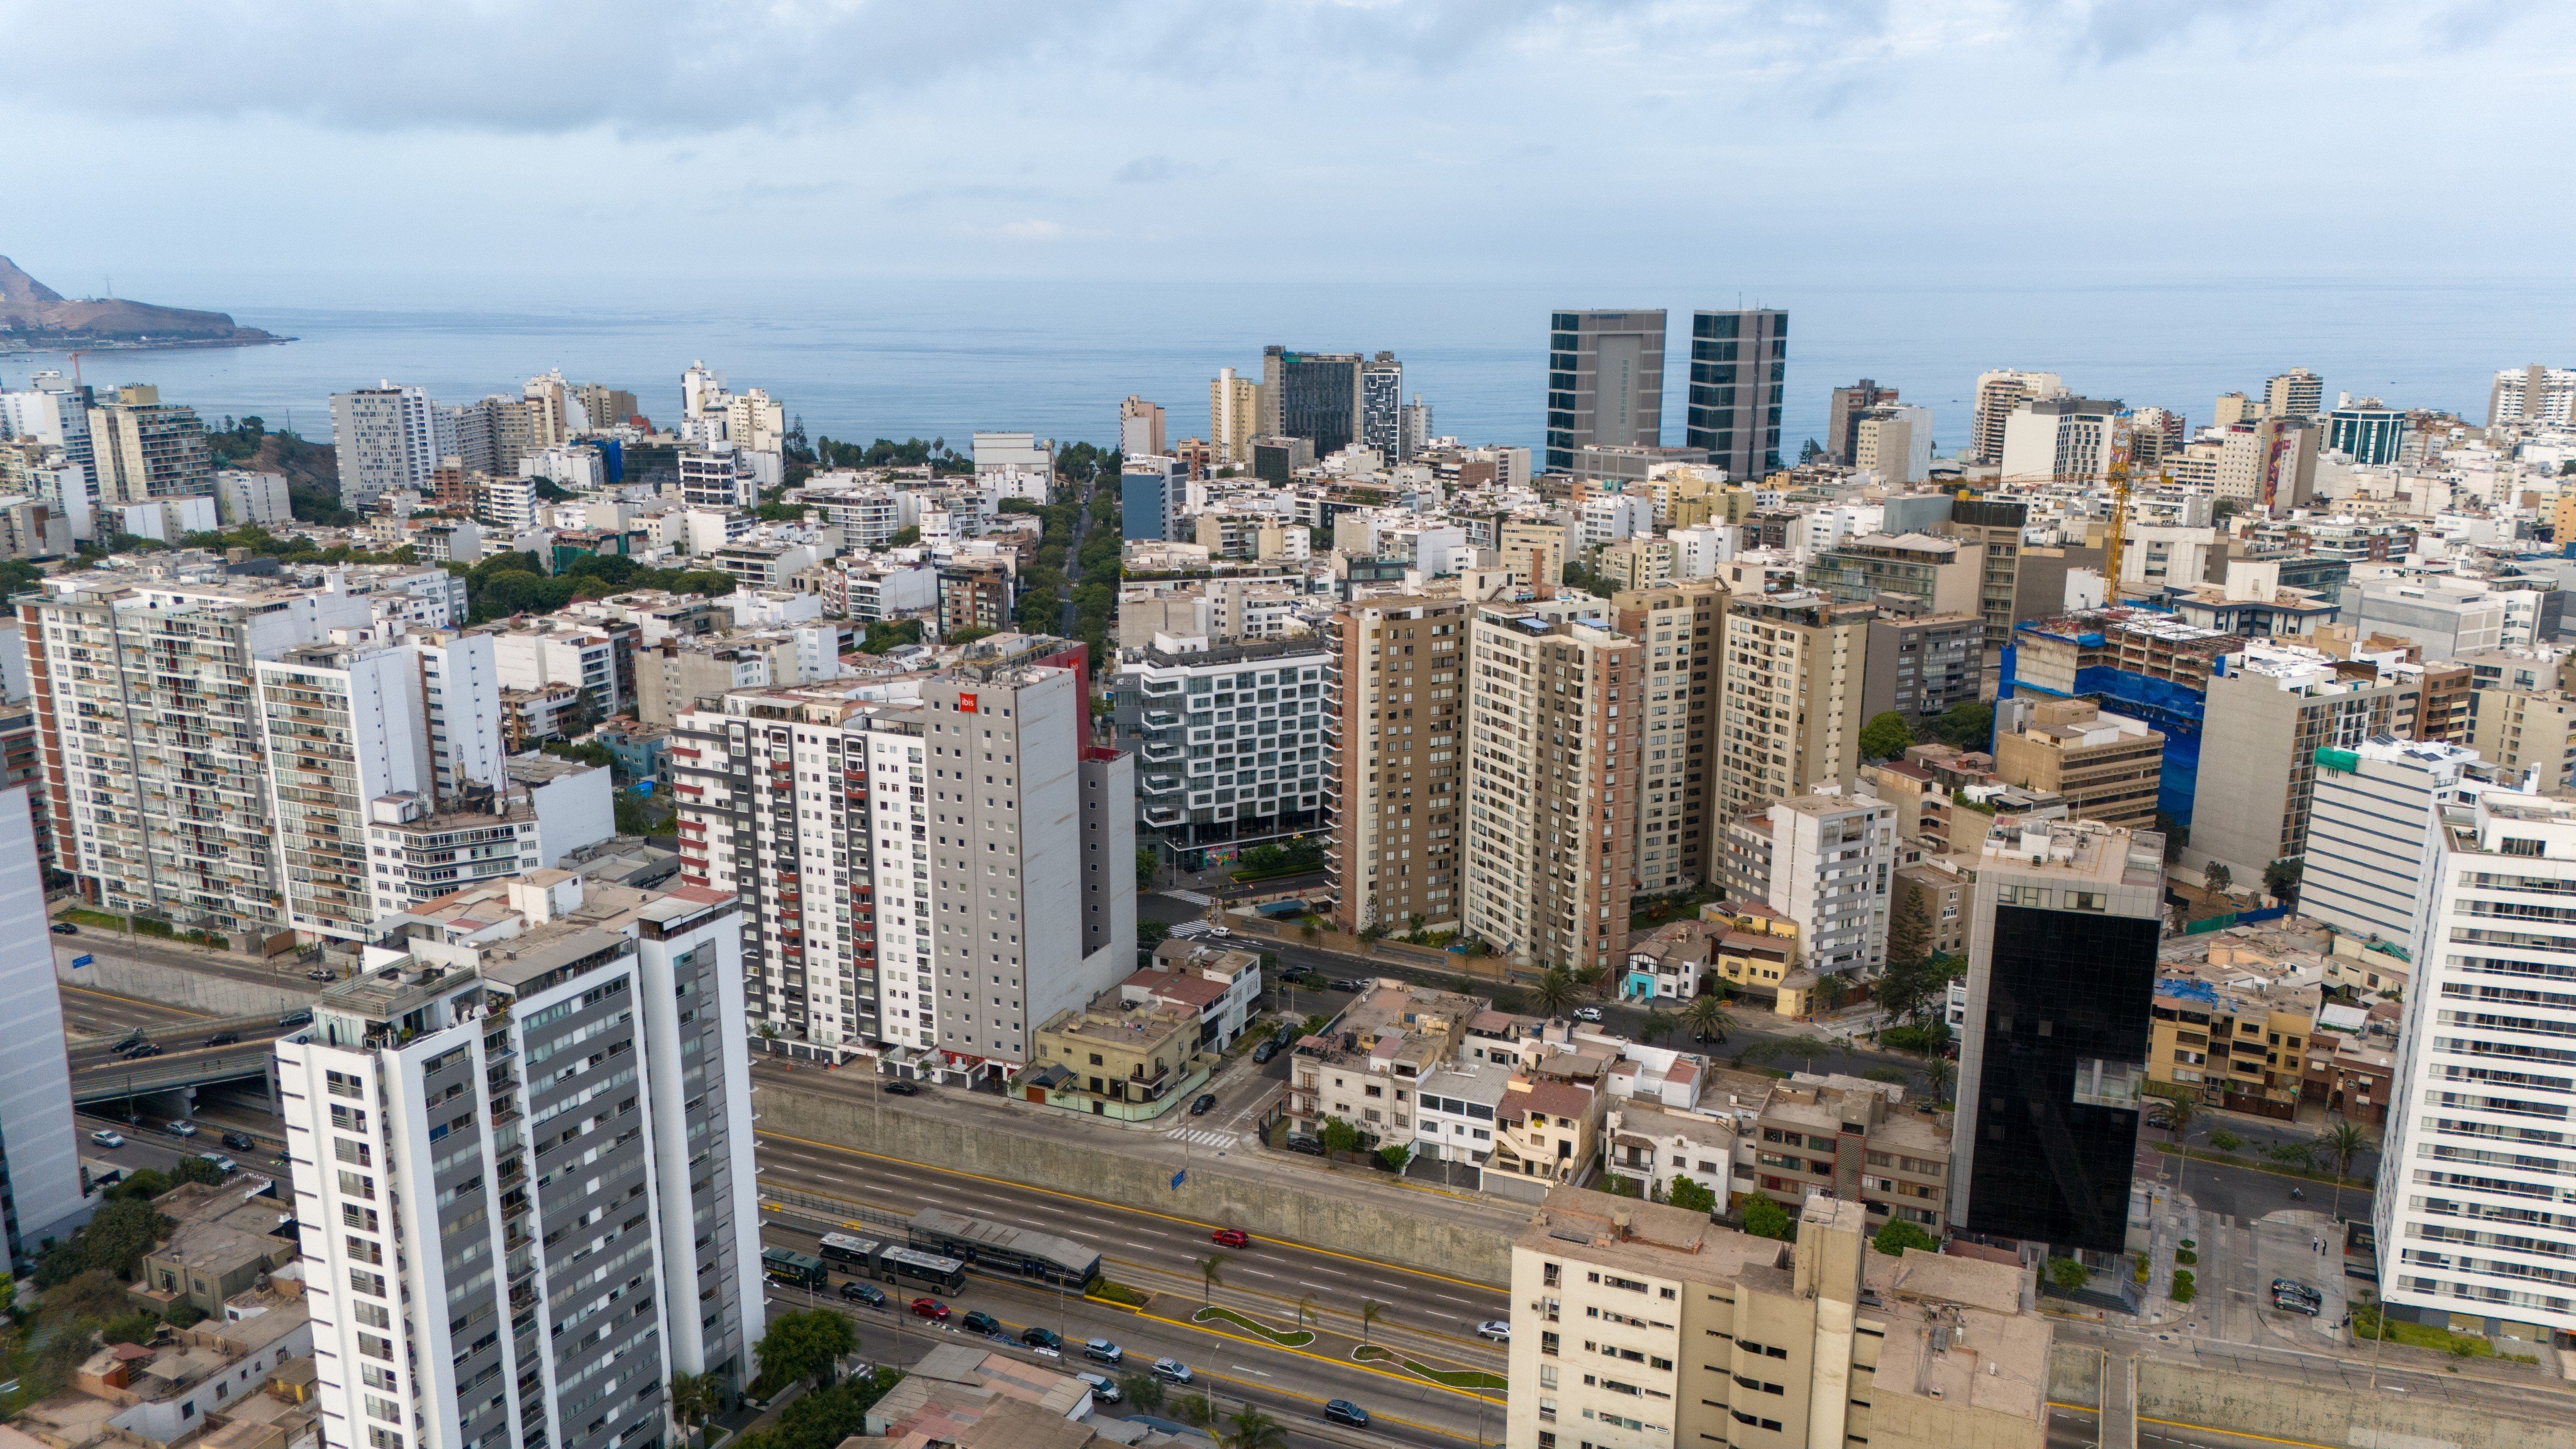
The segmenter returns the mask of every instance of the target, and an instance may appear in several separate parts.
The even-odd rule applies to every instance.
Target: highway
[[[134,1028],[176,1028],[203,1021],[204,1015],[186,1008],[145,1001],[64,983],[58,986],[67,1035],[119,1039]]]

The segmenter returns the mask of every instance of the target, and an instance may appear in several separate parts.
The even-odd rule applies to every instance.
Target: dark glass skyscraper
[[[1750,481],[1781,469],[1780,434],[1786,355],[1787,313],[1772,308],[1697,312],[1693,314],[1689,387],[1684,445],[1707,450],[1711,463],[1726,469],[1731,479]]]
[[[1979,864],[1971,925],[1967,1015],[1962,1037],[1950,1215],[1961,1230],[1979,1236],[2112,1254],[2124,1250],[2162,910],[2162,836],[2092,822],[2002,818],[1992,827]]]
[[[1584,445],[1660,447],[1666,314],[1662,309],[1558,311],[1551,315],[1544,468],[1550,472],[1570,471]]]
[[[1359,440],[1363,417],[1362,380],[1363,359],[1359,353],[1299,353],[1274,344],[1265,348],[1262,402],[1265,416],[1262,434],[1302,438],[1312,442],[1317,459],[1326,458]]]

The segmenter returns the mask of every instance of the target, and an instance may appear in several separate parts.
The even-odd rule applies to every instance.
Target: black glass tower
[[[1780,438],[1787,342],[1786,311],[1771,309],[1695,312],[1692,319],[1691,354],[1684,446],[1706,449],[1711,463],[1726,469],[1731,480],[1755,480],[1781,469]]]

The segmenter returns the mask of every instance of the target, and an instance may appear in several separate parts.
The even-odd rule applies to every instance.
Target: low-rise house
[[[1947,1113],[1927,1113],[1906,1101],[1905,1088],[1838,1074],[1801,1074],[1771,1084],[1752,1113],[1751,1129],[1740,1134],[1748,1158],[1734,1184],[1738,1192],[1757,1190],[1794,1212],[1817,1192],[1864,1203],[1873,1230],[1898,1217],[1915,1223],[1939,1238],[1945,1230],[1951,1119]],[[1733,1086],[1731,1106],[1741,1122],[1743,1090]]]
[[[1655,1201],[1668,1201],[1675,1179],[1685,1177],[1714,1193],[1720,1209],[1727,1204],[1735,1177],[1735,1163],[1742,1148],[1738,1121],[1730,1115],[1710,1115],[1694,1110],[1677,1110],[1657,1102],[1632,1100],[1613,1104],[1606,1112],[1602,1139],[1605,1171],[1633,1180]]]
[[[1207,1079],[1218,1059],[1200,1049],[1201,1023],[1197,1009],[1157,1003],[1139,1011],[1117,996],[1104,995],[1084,1007],[1061,1010],[1037,1028],[1032,1066],[1020,1079],[1020,1087],[1030,1100],[1093,1114],[1133,1119],[1159,1116],[1185,1093]]]
[[[1687,1002],[1696,996],[1715,964],[1719,927],[1705,920],[1681,920],[1666,923],[1629,948],[1627,970],[1620,987],[1621,999]]]
[[[313,1350],[312,1325],[300,1280],[281,1276],[267,1291],[235,1296],[214,1318],[155,1339],[152,1345],[109,1344],[92,1353],[75,1371],[74,1388],[27,1407],[11,1425],[52,1449],[171,1444],[230,1421],[236,1415],[273,1427],[275,1434],[239,1434],[257,1449],[286,1449],[312,1438],[312,1412],[283,1403],[257,1404],[272,1377],[297,1362],[310,1363]]]
[[[1184,939],[1164,941],[1155,951],[1156,968],[1137,972],[1119,985],[1122,997],[1132,1003],[1151,1000],[1196,1010],[1202,1023],[1202,1045],[1209,1051],[1222,1052],[1241,1036],[1248,1023],[1261,990],[1261,960],[1257,953]]]
[[[1382,979],[1350,1004],[1332,1029],[1297,1041],[1290,1070],[1287,1110],[1303,1131],[1316,1131],[1327,1118],[1345,1121],[1376,1142],[1412,1142],[1418,1085],[1429,1072],[1456,1062],[1468,1023],[1491,1011],[1482,999]]]
[[[155,1200],[155,1206],[177,1224],[167,1241],[145,1255],[133,1292],[163,1312],[182,1302],[213,1318],[222,1316],[226,1300],[253,1289],[272,1272],[298,1261],[301,1250],[289,1202],[265,1194],[246,1197],[241,1188],[183,1184]]]
[[[1499,1184],[1501,1190],[1527,1196],[1527,1185],[1573,1184],[1587,1172],[1594,1160],[1607,1094],[1576,1081],[1523,1074],[1510,1078],[1498,1110],[1495,1149],[1482,1174],[1485,1190],[1498,1190],[1497,1177],[1522,1180]]]
[[[1414,1137],[1415,1154],[1446,1162],[1483,1166],[1491,1158],[1500,1108],[1512,1076],[1512,1068],[1500,1060],[1465,1060],[1429,1073],[1418,1082]]]

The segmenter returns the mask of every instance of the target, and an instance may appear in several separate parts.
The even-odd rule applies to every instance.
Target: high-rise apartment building
[[[26,1275],[47,1239],[66,1240],[87,1208],[64,1044],[64,1028],[50,936],[44,870],[36,834],[39,788],[22,785],[0,791],[0,1011],[5,1011],[13,1044],[0,1054],[0,1219],[13,1272]]]
[[[1970,461],[1990,465],[2002,464],[2008,420],[2024,402],[2058,396],[2066,391],[2061,378],[2055,373],[2009,370],[1981,373],[1977,381],[1971,429]]]
[[[1325,681],[1334,657],[1322,640],[1298,639],[1214,645],[1169,653],[1151,646],[1123,650],[1111,692],[1117,738],[1138,759],[1137,821],[1143,842],[1170,860],[1202,860],[1321,831],[1327,783]]]
[[[310,1029],[278,1043],[276,1065],[315,1340],[316,1391],[325,1449],[448,1449],[507,1444],[606,1449],[662,1443],[671,1372],[707,1373],[735,1392],[749,1381],[764,1318],[736,901],[698,888],[652,894],[546,871],[432,901],[407,924],[408,953],[325,991]]]
[[[1399,458],[1409,460],[1427,449],[1434,434],[1433,409],[1417,391],[1412,402],[1401,407],[1398,421],[1399,443]]]
[[[1331,843],[1326,869],[1334,894],[1336,928],[1353,934],[1373,924],[1456,922],[1461,916],[1461,734],[1467,718],[1467,604],[1458,598],[1413,596],[1358,599],[1335,613],[1325,633],[1332,660],[1326,676],[1324,723],[1326,823]]]
[[[2576,1177],[2576,1141],[2560,1130],[2576,1101],[2567,1042],[2576,1035],[2576,999],[2554,988],[2570,978],[2557,936],[2541,931],[2576,890],[2576,801],[2492,789],[2439,811],[2425,860],[2426,908],[2409,947],[2412,960],[2383,1154],[2383,1182],[2403,1168],[2403,1190],[2381,1190],[2373,1200],[2382,1302],[2392,1318],[2545,1342],[2576,1329],[2576,1306],[2562,1250],[2576,1230],[2576,1201],[2566,1184]]]
[[[2103,711],[2091,700],[2043,700],[2030,707],[2019,729],[1997,729],[1993,744],[1996,776],[2008,785],[2062,796],[2069,817],[2143,830],[2155,826],[2166,738],[2143,721]]]
[[[1642,702],[1634,710],[1643,717],[1636,815],[1639,827],[1634,870],[1638,890],[1648,894],[1688,889],[1710,876],[1712,855],[1722,817],[1718,813],[1718,741],[1727,589],[1710,578],[1614,592],[1610,603],[1616,631],[1638,643],[1643,653]]]
[[[504,782],[507,753],[501,732],[500,675],[492,634],[417,629],[403,636],[398,643],[416,659],[420,671],[436,800],[452,800],[473,784],[498,790]]]
[[[2265,416],[2248,419],[2225,427],[2210,484],[2217,500],[2232,501],[2247,508],[2280,509],[2306,505],[2313,495],[2315,459],[2321,431],[2313,420]]]
[[[2491,389],[2488,424],[2555,424],[2564,426],[2576,421],[2576,370],[2535,365],[2525,368],[2499,370],[2495,375]]]
[[[1787,312],[1760,308],[1695,312],[1692,319],[1691,364],[1684,445],[1706,449],[1710,463],[1725,469],[1730,480],[1763,478],[1783,467],[1779,444],[1787,348]]]
[[[1569,471],[1584,445],[1659,447],[1667,315],[1663,309],[1555,311],[1551,316],[1544,467],[1549,472]]]
[[[729,442],[719,442],[702,446],[686,446],[678,449],[677,460],[681,501],[689,505],[738,512],[758,506],[759,483],[750,458]]]
[[[2356,463],[2375,465],[2393,464],[2399,460],[2406,431],[2406,415],[2402,410],[2391,408],[2375,398],[2341,402],[2326,415],[2325,449],[2343,454]]]
[[[2020,574],[2029,503],[2005,498],[1989,497],[1954,500],[1941,531],[1945,536],[1982,547],[1976,608],[1984,620],[1987,646],[1996,650],[2011,642],[2013,625],[2026,614],[2020,607]],[[2060,600],[2047,598],[2037,612],[2053,614]]]
[[[169,498],[210,496],[213,491],[212,459],[202,425],[190,406],[161,403],[157,386],[132,385],[118,388],[111,399],[90,408],[88,426],[98,496],[103,505],[138,503]]]
[[[1925,407],[1882,403],[1853,418],[1850,466],[1875,475],[1889,485],[1902,486],[1928,480],[1933,443],[1932,411]]]
[[[1808,1196],[1794,1246],[1720,1227],[1701,1212],[1561,1186],[1551,1191],[1512,1248],[1512,1322],[1507,1449],[1619,1449],[1633,1445],[1868,1445],[1870,1449],[2038,1449],[2047,1440],[2050,1327],[2021,1308],[2016,1266],[1908,1249],[1898,1258],[1871,1252],[1867,1205],[1856,1197]]]
[[[1241,469],[1250,464],[1250,440],[1262,430],[1262,407],[1259,383],[1238,376],[1233,368],[1223,368],[1210,385],[1210,441],[1219,463]]]
[[[2404,671],[2381,671],[2367,661],[2339,661],[2300,646],[2252,643],[2218,661],[2207,683],[2190,839],[2191,855],[2224,862],[2235,880],[2251,885],[2274,860],[2299,857],[2306,847],[2319,749],[2351,749],[2376,736],[2411,736],[2421,687]]]
[[[2400,741],[2382,737],[2317,752],[2309,833],[2298,890],[2298,913],[2368,941],[2380,941],[2413,949],[2433,878],[2425,867],[2443,811],[2501,784],[2509,788],[2520,772],[2501,770],[2464,747],[2435,741]]]
[[[394,385],[387,381],[376,387],[331,395],[331,409],[342,507],[364,512],[384,492],[408,489],[428,493],[434,486],[433,474],[440,458],[435,437],[435,407],[423,388]]]
[[[1876,612],[1866,603],[1839,604],[1811,591],[1733,596],[1725,613],[1724,686],[1717,756],[1720,818],[1728,819],[1847,778],[1857,769],[1869,626]]]
[[[1358,441],[1362,421],[1361,354],[1299,352],[1274,344],[1265,348],[1263,380],[1259,396],[1265,417],[1261,435],[1300,438],[1311,442],[1316,458],[1326,458]]]
[[[379,914],[367,829],[376,799],[400,793],[417,797],[433,791],[434,779],[419,655],[369,634],[286,649],[277,659],[252,662],[276,818],[276,846],[283,869],[286,917],[297,932],[349,941],[371,941]]]
[[[1393,353],[1381,350],[1360,367],[1360,415],[1359,442],[1377,451],[1383,463],[1392,465],[1407,456],[1404,444],[1403,366]]]
[[[1640,642],[1615,631],[1599,600],[1579,595],[1551,602],[1483,604],[1474,610],[1469,630],[1468,785],[1465,922],[1469,931],[1517,961],[1547,969],[1611,969],[1623,956],[1635,876],[1646,663]]]
[[[187,582],[130,571],[91,570],[49,578],[44,597],[19,604],[47,768],[58,853],[91,904],[241,938],[259,939],[284,927],[286,890],[278,852],[268,741],[253,665],[330,638],[333,630],[368,631],[374,616],[363,596],[249,580]]]
[[[2108,481],[2116,435],[2124,409],[2121,403],[2061,395],[2025,400],[2006,417],[2000,459],[2000,481],[2007,487],[2034,487],[2050,483],[2098,484]]]
[[[2322,381],[2319,375],[2302,366],[2266,380],[2262,412],[2265,417],[2305,420],[2313,420],[2324,411]]]
[[[1165,439],[1166,423],[1164,410],[1160,405],[1130,394],[1120,403],[1119,420],[1120,449],[1125,456],[1162,455],[1168,452]]]
[[[1884,969],[1897,845],[1898,807],[1867,793],[1804,794],[1730,822],[1726,887],[1735,898],[1762,903],[1797,927],[1800,963],[1818,975],[1837,974],[1862,980]]]
[[[671,754],[684,879],[742,895],[756,912],[744,929],[747,1010],[775,1034],[773,1050],[832,1059],[877,1043],[919,1052],[934,1070],[976,1077],[1028,1063],[1033,1025],[1102,991],[1133,963],[1133,760],[1121,752],[1086,748],[1081,648],[1012,634],[983,642],[980,654],[924,682],[917,700],[871,705],[825,689],[744,690],[679,715]]]
[[[46,370],[34,373],[25,389],[0,392],[0,438],[34,442],[61,449],[63,461],[80,469],[80,486],[75,490],[58,483],[54,493],[73,521],[75,537],[89,537],[88,520],[100,501],[98,477],[90,426],[91,391],[56,371]]]
[[[1859,711],[1863,723],[1885,712],[1899,713],[1911,724],[1924,724],[1957,704],[1978,702],[1983,693],[1986,624],[1973,612],[1934,613],[1881,610],[1868,624],[1864,679]]]
[[[2162,835],[2086,822],[2005,817],[1995,820],[1981,850],[1973,899],[1949,1209],[1954,1226],[1978,1237],[2048,1245],[2058,1253],[2118,1254],[2126,1243],[2132,1167],[2149,1038],[2164,888]]]
[[[1873,379],[1863,378],[1854,384],[1832,389],[1825,445],[1827,461],[1850,466],[1855,455],[1858,422],[1870,409],[1898,401],[1899,391],[1896,387],[1881,387]]]

